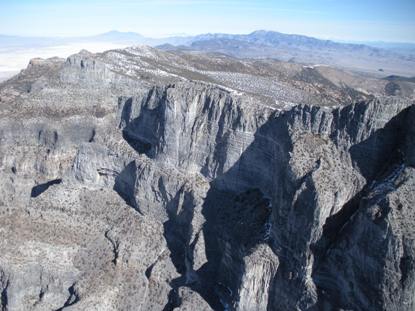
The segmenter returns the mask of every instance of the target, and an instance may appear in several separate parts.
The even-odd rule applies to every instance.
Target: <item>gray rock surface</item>
[[[307,67],[268,60],[238,60],[223,56],[161,51],[145,46],[94,54],[84,51],[65,59],[32,60],[27,69],[0,85],[0,291],[1,310],[371,310],[415,310],[414,181],[415,83],[405,81],[405,92],[391,95],[386,86],[390,81],[364,77],[327,67]]]

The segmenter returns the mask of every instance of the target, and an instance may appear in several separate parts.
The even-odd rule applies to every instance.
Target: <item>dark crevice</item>
[[[115,240],[109,236],[110,230],[107,230],[104,235],[106,239],[110,242],[111,246],[112,246],[113,258],[111,262],[115,265],[117,265],[117,261],[119,256],[119,241],[117,240]]]
[[[39,293],[38,299],[38,303],[42,302],[43,298],[45,294],[46,290],[42,288]]]
[[[42,289],[39,293],[39,297],[38,298],[40,303],[42,301],[45,293],[46,292]]]
[[[399,266],[401,271],[401,277],[400,281],[402,286],[404,286],[407,279],[408,279],[409,273],[411,271],[414,269],[414,263],[413,259],[409,256],[405,256],[400,259],[400,262]]]
[[[156,263],[154,263],[150,265],[145,271],[145,275],[147,279],[150,279],[152,272],[153,269]]]
[[[80,298],[75,288],[75,283],[68,288],[69,296],[65,303],[64,304],[61,308],[54,310],[57,311],[61,311],[68,307],[73,305],[79,302]]]
[[[182,303],[181,299],[178,294],[176,289],[174,288],[169,292],[168,297],[168,302],[165,306],[162,311],[172,311],[176,308],[180,307]]]
[[[44,289],[42,286],[39,292],[38,299],[33,306],[35,307],[36,306],[41,303],[45,294],[48,290],[48,286],[47,285]]]
[[[62,179],[55,179],[39,185],[33,187],[31,191],[31,197],[34,198],[38,197],[40,195],[47,190],[48,190],[49,187],[56,184],[60,184],[62,181]]]
[[[2,307],[1,311],[7,311],[8,309],[8,293],[9,281],[7,280],[5,285],[1,293],[0,297],[1,307]]]
[[[94,129],[93,129],[90,137],[88,141],[88,142],[92,143],[90,142],[94,142],[96,134],[96,130]]]

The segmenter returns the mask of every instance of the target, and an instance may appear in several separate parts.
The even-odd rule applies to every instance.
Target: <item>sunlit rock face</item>
[[[414,180],[414,97],[384,93],[386,81],[361,77],[330,68],[310,68],[273,61],[237,60],[222,56],[166,52],[144,47],[93,54],[83,51],[66,59],[33,60],[24,72],[0,85],[0,289],[2,310],[391,310],[411,310],[415,309]]]

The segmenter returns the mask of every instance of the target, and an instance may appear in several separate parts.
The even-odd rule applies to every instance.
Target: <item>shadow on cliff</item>
[[[126,99],[122,98],[119,99],[119,106],[125,99],[121,112],[121,122],[120,127],[124,126],[122,130],[122,134],[127,143],[140,154],[145,154],[150,158],[154,158],[159,141],[158,133],[164,133],[164,119],[165,111],[167,108],[166,100],[167,96],[166,89],[154,87],[150,89],[140,105],[134,105],[134,107],[140,107],[140,112],[136,118],[134,118],[133,104],[133,98]]]
[[[291,115],[283,113],[277,117],[273,114],[256,132],[252,142],[233,165],[225,172],[219,172],[216,177],[211,183],[202,207],[202,214],[205,220],[202,230],[205,243],[205,253],[208,260],[196,271],[192,270],[194,245],[190,245],[191,225],[195,207],[190,193],[180,190],[174,198],[167,205],[168,221],[164,223],[164,233],[171,256],[172,261],[177,271],[181,276],[173,281],[168,303],[163,311],[171,310],[180,305],[180,298],[177,293],[179,287],[186,286],[198,293],[210,306],[214,310],[233,310],[233,304],[238,298],[238,290],[241,285],[244,268],[243,257],[249,255],[257,245],[264,243],[272,245],[272,236],[271,232],[272,214],[271,200],[277,196],[283,196],[284,186],[276,187],[275,182],[281,179],[281,174],[285,174],[281,167],[281,163],[288,160],[291,143],[287,125]],[[225,148],[227,133],[221,131],[216,140],[218,149]],[[214,154],[221,157],[221,150],[215,150]],[[207,174],[207,167],[202,170]],[[230,265],[224,267],[225,262]]]
[[[293,146],[291,139],[290,128],[295,118],[300,117],[305,121],[305,113],[314,114],[314,108],[294,109],[273,115],[256,131],[253,141],[228,170],[216,174],[216,178],[212,181],[201,211],[205,219],[203,231],[207,261],[200,269],[191,272],[196,274],[196,278],[191,277],[189,282],[189,263],[192,259],[187,252],[190,248],[188,237],[194,210],[190,208],[177,213],[180,193],[167,205],[169,219],[164,225],[164,233],[171,255],[172,261],[181,277],[173,280],[168,304],[163,310],[172,310],[181,303],[176,290],[181,286],[187,286],[200,294],[214,310],[233,310],[233,304],[238,301],[238,290],[241,285],[244,268],[243,257],[249,254],[258,244],[267,243],[280,259],[277,275],[268,287],[268,309],[282,305],[276,300],[286,296],[294,300],[291,292],[297,290],[297,296],[303,295],[299,287],[304,286],[302,278],[291,279],[291,272],[296,263],[296,259],[290,248],[301,241],[300,249],[307,243],[291,237],[290,232],[286,232],[289,213],[294,209],[292,217],[307,216],[315,210],[307,207],[315,199],[312,194],[314,186],[308,175],[295,182],[290,175],[289,162]],[[349,151],[353,162],[367,180],[368,186],[375,177],[384,174],[400,157],[399,147],[402,142],[407,110],[404,110],[366,140],[354,145]],[[146,113],[125,127],[124,138],[139,152],[143,152],[150,156],[156,142],[150,142],[157,130],[151,127],[160,123],[159,114],[163,104],[153,107],[145,107]],[[323,229],[323,236],[313,250],[316,258],[314,266],[314,272],[331,244],[335,242],[344,227],[358,209],[360,200],[364,196],[366,189],[354,196],[338,213],[328,218]],[[359,136],[358,128],[362,125],[360,118],[367,106],[363,103],[340,109],[339,120],[342,124],[335,124],[335,128],[346,132],[356,140]],[[225,161],[219,157],[227,147],[226,133],[221,132],[216,138],[216,149],[213,153],[218,163]],[[295,191],[303,183],[310,187],[299,199],[302,208],[291,208]],[[128,175],[120,179],[118,192],[128,200],[135,189],[123,190],[123,181],[130,178]],[[129,119],[132,112],[127,102],[124,118]],[[306,226],[301,233],[306,237],[313,228]],[[145,143],[139,141],[137,147],[135,138],[150,137]],[[201,170],[206,176],[210,176],[208,164]],[[351,108],[355,110],[352,119],[348,120]],[[268,207],[269,202],[273,202],[276,206]],[[277,295],[278,290],[286,292]],[[308,210],[303,212],[297,210]]]
[[[410,106],[399,113],[388,122],[387,122],[383,128],[377,130],[365,140],[351,147],[350,152],[352,160],[359,169],[364,178],[369,182],[375,178],[380,176],[390,165],[400,159],[403,151],[402,147],[404,143],[405,137],[409,122],[408,118]]]
[[[320,272],[324,270],[324,265],[329,255],[329,250],[336,247],[337,243],[352,233],[353,222],[353,217],[364,204],[366,196],[369,194],[373,184],[377,181],[381,181],[393,171],[406,161],[404,151],[405,147],[406,129],[409,123],[414,121],[409,120],[409,114],[410,106],[402,111],[386,123],[384,127],[377,130],[366,139],[350,148],[350,152],[353,163],[359,170],[366,180],[366,184],[361,191],[356,194],[335,214],[327,218],[323,228],[322,238],[313,246],[313,251],[315,258],[312,277],[317,286],[318,302],[315,307],[319,310],[328,304],[335,308],[346,308],[349,306],[344,305],[345,300],[341,298],[343,294],[341,284],[333,288],[336,283],[337,275],[330,275]]]
[[[272,225],[272,214],[276,209],[269,204],[273,200],[280,200],[284,195],[287,186],[282,182],[285,178],[285,166],[289,159],[292,144],[288,130],[288,125],[292,117],[288,111],[279,115],[271,115],[267,121],[256,131],[253,141],[241,155],[237,161],[225,172],[221,173],[212,181],[203,206],[202,213],[206,220],[203,229],[207,261],[197,272],[199,279],[200,293],[207,292],[204,296],[214,310],[233,310],[233,305],[238,299],[238,290],[241,285],[243,272],[245,268],[243,258],[251,253],[258,244],[266,243],[273,248]]]
[[[182,186],[173,199],[168,202],[166,207],[168,219],[163,225],[164,230],[163,234],[170,252],[170,258],[177,271],[181,276],[173,280],[170,285],[172,289],[170,291],[168,297],[168,302],[162,311],[168,311],[173,310],[181,305],[180,298],[178,294],[178,288],[182,286],[187,286],[191,287],[187,279],[186,273],[187,267],[186,263],[188,255],[186,249],[188,247],[191,224],[194,212],[193,208],[192,199],[190,193],[185,192]],[[180,201],[182,197],[184,201]]]
[[[138,205],[136,201],[135,194],[135,183],[137,176],[137,168],[135,162],[136,161],[132,161],[122,170],[120,174],[116,176],[114,185],[113,190],[117,192],[120,197],[125,201],[127,205],[131,206],[132,208],[136,210],[142,215],[143,214]]]
[[[351,147],[350,152],[352,160],[366,180],[366,186],[353,197],[335,214],[327,218],[326,222],[323,228],[323,239],[327,241],[335,240],[336,234],[340,232],[343,227],[357,210],[360,202],[367,192],[374,181],[380,180],[388,174],[393,166],[404,162],[404,147],[406,130],[405,129],[409,121],[408,116],[409,108],[403,110],[389,121],[383,128],[377,130],[365,140]]]
[[[268,308],[279,307],[283,308],[288,306],[276,301],[286,296],[293,298],[289,293],[297,290],[299,300],[302,293],[298,289],[304,286],[302,279],[291,275],[291,271],[295,271],[295,254],[290,254],[290,249],[302,240],[290,237],[290,233],[271,232],[267,241],[262,237],[252,235],[248,248],[238,231],[254,232],[259,228],[250,228],[248,224],[253,221],[261,208],[254,209],[252,214],[234,208],[243,193],[256,188],[265,196],[280,206],[273,206],[270,218],[272,229],[278,227],[280,232],[286,230],[286,222],[296,189],[304,182],[310,187],[297,201],[304,205],[298,215],[296,206],[292,214],[301,220],[301,213],[306,213],[312,220],[314,208],[306,208],[314,201],[315,191],[312,181],[306,178],[296,181],[291,179],[289,165],[293,143],[288,129],[298,115],[297,110],[293,109],[276,117],[272,116],[255,134],[254,140],[230,169],[213,180],[203,208],[203,214],[206,220],[204,231],[207,258],[208,262],[197,272],[203,284],[207,284],[212,296],[228,308],[232,309],[232,304],[239,299],[238,294],[244,269],[243,256],[248,255],[259,243],[267,243],[280,259],[280,265],[269,289],[268,298]],[[382,128],[377,130],[366,139],[352,146],[349,151],[354,164],[367,180],[367,188],[376,178],[381,179],[402,161],[402,151],[408,119],[408,107],[395,116]],[[324,227],[322,241],[316,245],[325,249],[337,239],[343,228],[349,221],[357,210],[361,199],[366,193],[366,187],[361,192],[357,193],[338,213],[328,218]],[[357,128],[363,124],[359,120],[359,112],[346,130],[358,138]],[[325,251],[316,251],[314,267],[325,257]],[[235,214],[244,215],[235,221],[225,211],[234,210]],[[303,236],[307,236],[313,228],[304,224],[303,229]],[[339,112],[347,114],[348,109],[356,109],[352,104]],[[361,103],[357,109],[365,109],[367,104]],[[235,231],[241,221],[246,224]],[[297,302],[292,301],[291,307]],[[251,208],[248,204],[244,208]],[[308,303],[306,298],[304,304]]]

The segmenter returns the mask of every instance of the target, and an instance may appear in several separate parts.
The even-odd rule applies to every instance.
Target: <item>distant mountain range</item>
[[[193,36],[180,36],[161,38],[149,38],[134,32],[126,32],[112,31],[94,36],[78,37],[24,37],[0,35],[0,58],[2,52],[12,52],[16,50],[43,48],[54,46],[79,45],[81,49],[85,43],[99,43],[108,48],[136,45],[146,45],[155,46],[163,50],[188,51],[226,54],[240,58],[272,58],[285,61],[314,65],[318,64],[335,66],[364,72],[377,73],[381,75],[390,75],[394,74],[408,76],[415,76],[415,44],[407,43],[394,43],[374,42],[366,44],[349,43],[318,39],[301,35],[285,34],[273,31],[258,30],[249,34],[204,34]]]
[[[72,37],[39,37],[0,35],[0,40],[1,48],[12,46],[40,45],[61,44],[83,41],[93,41],[117,43],[132,44],[159,45],[163,44],[180,45],[189,45],[195,42],[214,40],[234,40],[248,42],[257,44],[274,45],[284,43],[302,45],[316,47],[341,47],[348,46],[349,48],[364,47],[371,47],[390,50],[396,50],[415,51],[415,43],[403,43],[375,41],[363,42],[323,40],[302,35],[290,34],[286,34],[274,31],[259,30],[248,34],[239,34],[211,33],[192,36],[173,36],[162,38],[155,38],[147,37],[135,32],[122,32],[113,30],[108,32],[92,36]]]
[[[363,44],[342,43],[299,35],[294,35],[262,30],[245,35],[213,34],[200,35],[193,37],[184,45],[166,44],[158,47],[165,50],[182,50],[217,53],[221,53],[241,58],[274,58],[284,61],[300,63],[311,65],[328,65],[351,69],[364,72],[409,75],[415,75],[415,54],[408,50],[400,50],[375,47]]]

